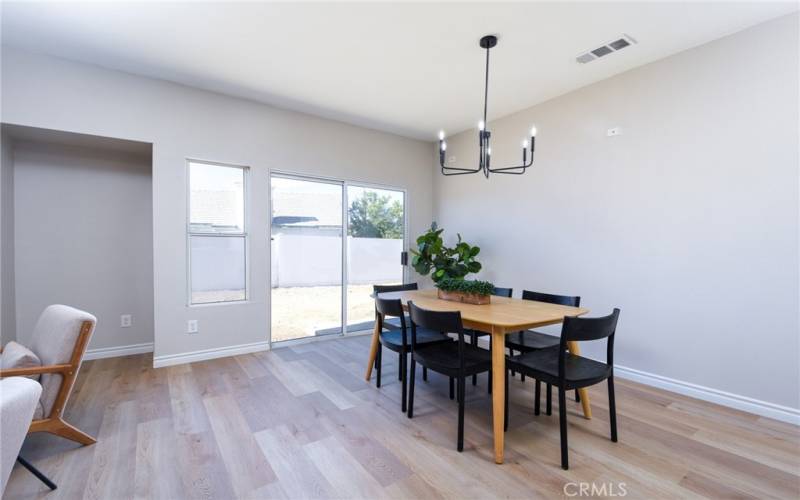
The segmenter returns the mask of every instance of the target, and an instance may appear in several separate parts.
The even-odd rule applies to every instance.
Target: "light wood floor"
[[[506,439],[506,465],[493,464],[490,400],[483,375],[477,388],[468,387],[464,453],[456,452],[456,404],[448,399],[448,380],[431,372],[429,383],[419,382],[414,420],[400,413],[396,356],[384,351],[384,385],[380,390],[362,380],[369,336],[319,342],[267,352],[153,370],[149,355],[86,362],[66,414],[69,420],[98,438],[98,444],[83,448],[53,436],[29,436],[22,453],[60,486],[52,494],[25,470],[16,467],[4,498],[84,498],[113,499],[142,498],[496,498],[563,498],[567,483],[589,482],[609,494],[627,492],[627,498],[769,498],[799,498],[800,431],[796,427],[624,381],[618,380],[619,444],[609,442],[605,385],[591,389],[595,417],[590,422],[580,417],[580,404],[569,401],[570,471],[559,468],[558,415],[533,417],[531,382],[511,382],[511,424]],[[566,492],[577,493],[579,486],[571,483]]]

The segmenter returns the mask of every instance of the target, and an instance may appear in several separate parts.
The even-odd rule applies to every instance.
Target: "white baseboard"
[[[800,409],[780,405],[699,385],[662,376],[618,365],[614,365],[614,372],[616,376],[651,386],[728,407],[800,426]]]
[[[158,356],[154,357],[153,367],[157,368],[182,364],[244,354],[269,350],[269,341],[260,342],[210,349],[189,352],[170,355]]]
[[[117,357],[153,352],[154,348],[154,344],[152,342],[148,343],[144,343],[123,346],[104,348],[88,349],[85,354],[83,360],[90,360]]]

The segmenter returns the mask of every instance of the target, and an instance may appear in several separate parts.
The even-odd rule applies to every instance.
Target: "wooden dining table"
[[[562,323],[565,316],[578,316],[588,313],[588,309],[527,300],[492,296],[490,304],[478,305],[441,300],[437,296],[437,291],[433,289],[381,293],[379,297],[389,299],[400,299],[405,310],[409,301],[424,309],[439,311],[460,311],[464,327],[492,334],[492,372],[493,426],[495,463],[502,464],[504,457],[504,414],[505,382],[505,335],[537,327]],[[365,379],[370,380],[379,344],[379,325],[377,321],[373,333]],[[588,394],[585,388],[578,390],[585,418],[591,419],[591,408]],[[579,354],[579,345],[575,342],[567,342],[570,353]]]

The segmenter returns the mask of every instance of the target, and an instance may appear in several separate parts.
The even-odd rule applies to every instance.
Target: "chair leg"
[[[478,338],[477,334],[473,332],[471,336],[471,345],[477,347],[478,343]],[[475,386],[477,385],[477,374],[473,374],[472,377],[472,385]]]
[[[455,396],[454,395],[454,378],[452,377],[450,377],[449,382],[449,396],[450,400],[453,400]]]
[[[457,449],[459,452],[463,451],[464,416],[465,396],[465,378],[461,376],[458,380],[459,406],[458,411],[458,436]]]
[[[382,346],[379,342],[378,349],[375,361],[376,367],[376,387],[379,388],[381,387],[381,381],[382,359]]]
[[[552,386],[551,384],[547,384],[546,393],[546,413],[548,416],[552,415]]]
[[[509,357],[513,357],[514,355],[514,350],[510,348],[509,349]],[[511,372],[511,376],[513,377],[517,375],[516,374],[514,370],[512,368]]]
[[[617,431],[616,414],[614,385],[613,380],[613,376],[608,378],[608,385],[609,407],[610,415],[611,437],[612,442],[618,442]]]
[[[541,386],[541,382],[537,379],[535,383],[535,389],[534,414],[538,416],[540,413],[540,400]]]
[[[504,384],[505,382],[504,405],[504,432],[508,430],[509,412],[509,401],[510,397],[509,392],[509,378],[508,369],[505,372],[505,379]]]
[[[57,489],[57,485],[54,483],[45,475],[34,466],[26,460],[19,455],[16,460],[25,468],[30,472],[42,482],[51,490]]]
[[[428,379],[428,371],[427,367],[423,366],[422,373],[423,381],[427,381]]]
[[[402,359],[404,355],[403,351],[398,354],[398,365],[399,367],[402,366]],[[400,368],[398,368],[398,381],[402,381],[402,372]]]
[[[576,388],[575,393],[575,402],[580,402],[580,397],[579,392]]]
[[[567,421],[566,402],[566,392],[563,388],[559,387],[558,393],[559,397],[559,415],[560,431],[561,453],[561,459],[562,469],[568,470],[569,466],[568,461]]]
[[[46,432],[74,441],[83,445],[91,445],[96,443],[96,439],[92,437],[63,420],[59,418],[51,418],[34,423],[29,430],[29,433],[40,432]]]
[[[414,394],[415,382],[416,362],[414,358],[413,351],[411,357],[411,363],[409,373],[410,378],[409,382],[408,393],[408,407],[407,414],[408,418],[412,418],[413,416]]]
[[[407,380],[408,376],[407,371],[407,355],[408,354],[404,353],[401,358],[401,364],[400,368],[402,376],[401,399],[401,411],[406,412],[407,410]]]

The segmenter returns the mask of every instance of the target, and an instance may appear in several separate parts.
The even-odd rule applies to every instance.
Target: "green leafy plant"
[[[478,246],[473,246],[463,241],[460,234],[457,234],[458,240],[455,247],[448,247],[444,245],[442,234],[444,230],[439,228],[434,221],[429,230],[417,238],[417,249],[410,249],[413,255],[412,266],[419,274],[425,276],[430,274],[435,283],[439,283],[442,279],[451,278],[460,279],[471,273],[475,273],[481,270],[482,266],[475,258],[481,250]]]
[[[452,292],[459,292],[484,296],[491,295],[494,290],[494,286],[491,282],[476,280],[469,280],[449,278],[445,278],[436,283],[437,288],[443,291]]]

